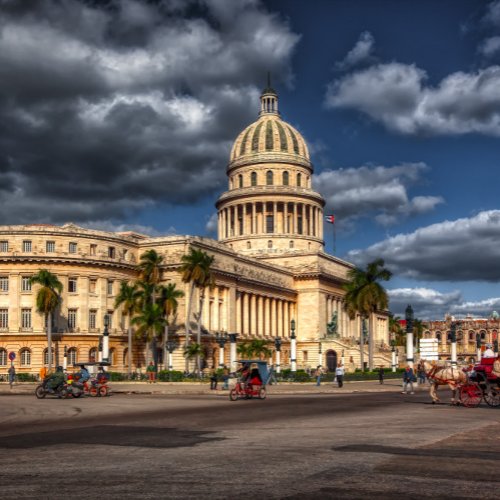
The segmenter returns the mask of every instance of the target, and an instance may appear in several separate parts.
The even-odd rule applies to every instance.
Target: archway
[[[336,368],[338,363],[337,360],[337,355],[336,351],[332,350],[328,350],[326,353],[326,360],[328,371],[335,371]]]

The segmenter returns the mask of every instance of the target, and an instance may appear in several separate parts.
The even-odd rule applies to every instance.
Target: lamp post
[[[396,349],[394,344],[393,343],[391,348],[392,362],[392,371],[393,373],[396,372]]]
[[[66,370],[67,368],[67,358],[68,354],[67,350],[67,346],[65,344],[64,348],[63,361],[63,369]]]
[[[451,322],[450,329],[451,353],[451,365],[456,368],[457,362],[457,338],[456,333],[457,323],[454,321]]]
[[[237,333],[232,333],[227,336],[229,336],[230,344],[230,370],[231,372],[235,372],[237,368],[236,365],[236,353],[237,355],[236,348],[237,348],[236,343]]]
[[[274,342],[275,346],[276,354],[275,362],[276,368],[276,373],[279,374],[281,370],[280,363],[280,357],[282,341],[280,338],[276,338]]]
[[[478,364],[481,360],[481,337],[479,333],[477,333],[476,336],[477,359]]]
[[[172,372],[173,366],[173,353],[177,347],[177,343],[173,340],[168,340],[166,343],[166,348],[168,352],[168,370]],[[171,373],[170,375],[169,373],[169,379],[170,377]]]
[[[219,353],[219,368],[223,368],[225,364],[224,361],[225,357],[224,348],[228,340],[227,335],[225,332],[220,332],[222,333],[217,333],[215,339],[220,348]]]
[[[319,359],[318,360],[318,365],[323,366],[322,359],[322,344],[320,339],[319,343],[318,354]]]
[[[108,329],[109,325],[109,315],[105,313],[104,318],[104,327],[102,345],[102,361],[107,362],[109,361],[109,333]]]
[[[103,336],[99,336],[98,347],[98,362],[102,362],[103,360]]]
[[[396,367],[399,367],[399,351],[396,347],[395,355],[396,361]]]
[[[295,331],[296,323],[294,319],[292,319],[290,324],[291,328],[291,372],[295,373],[297,368],[296,365],[296,338]]]
[[[414,365],[413,340],[413,326],[414,314],[411,305],[408,305],[405,311],[406,327],[406,345],[407,363],[412,369]]]

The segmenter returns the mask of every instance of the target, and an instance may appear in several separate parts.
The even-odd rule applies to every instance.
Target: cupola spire
[[[267,87],[263,90],[260,98],[261,104],[260,116],[264,115],[264,114],[268,115],[270,114],[279,115],[278,106],[278,97],[276,92],[271,86],[271,75],[268,71],[267,78]]]

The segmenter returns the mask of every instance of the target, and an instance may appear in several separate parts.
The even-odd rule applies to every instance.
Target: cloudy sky
[[[440,319],[445,314],[487,316],[500,305],[500,0],[266,0],[172,0],[156,1],[0,0],[0,224],[70,222],[110,230],[134,229],[152,234],[189,234],[213,236],[214,201],[227,186],[225,169],[231,144],[241,129],[257,118],[259,94],[271,70],[283,118],[299,129],[309,143],[315,167],[315,186],[327,200],[327,213],[336,214],[337,255],[361,266],[381,256],[395,276],[388,284],[392,311],[401,315],[409,302],[421,319]],[[333,252],[331,226],[325,228],[327,251]]]

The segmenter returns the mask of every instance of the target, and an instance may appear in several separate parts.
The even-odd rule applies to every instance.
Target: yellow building
[[[0,226],[0,373],[5,373],[9,363],[7,354],[14,351],[17,372],[37,373],[47,358],[44,320],[35,307],[36,288],[30,289],[29,276],[44,268],[57,275],[64,286],[61,305],[53,321],[55,361],[61,363],[64,348],[68,355],[68,364],[99,358],[98,349],[105,313],[110,315],[110,355],[113,371],[127,370],[127,331],[129,319],[122,314],[121,308],[114,310],[114,302],[121,280],[135,280],[138,275],[137,262],[144,251],[154,249],[163,256],[162,283],[172,282],[187,295],[181,301],[176,320],[169,330],[182,346],[184,340],[189,285],[182,283],[179,271],[182,258],[192,245],[214,256],[215,289],[206,291],[206,301],[203,311],[203,342],[208,366],[217,366],[220,347],[215,340],[218,333],[237,333],[237,343],[257,338],[269,340],[271,348],[276,337],[282,339],[281,366],[289,365],[291,360],[291,322],[296,324],[296,360],[298,368],[315,367],[320,364],[331,369],[342,358],[349,370],[359,365],[360,317],[350,321],[343,309],[344,293],[342,287],[351,264],[324,252],[323,240],[324,200],[311,186],[313,168],[306,143],[298,131],[281,119],[278,109],[278,97],[273,89],[267,87],[261,95],[261,107],[258,119],[239,134],[232,149],[227,170],[229,186],[216,203],[218,214],[218,240],[186,236],[150,237],[134,233],[115,233],[85,229],[72,224],[60,226],[46,225]],[[375,364],[390,365],[390,358],[387,313],[374,314]],[[144,369],[144,345],[135,341],[133,356],[133,369]],[[182,348],[178,348],[173,355],[174,369],[185,369]],[[194,297],[193,312],[197,311],[198,297]],[[226,345],[224,359],[229,361],[229,350]]]

